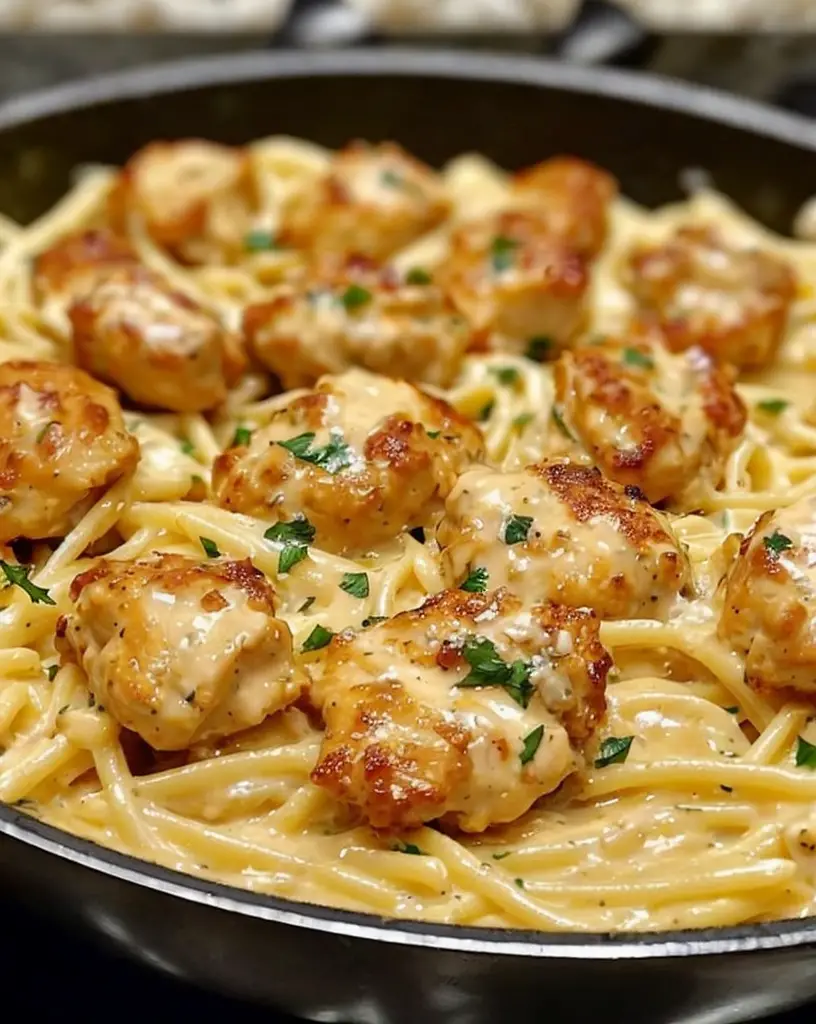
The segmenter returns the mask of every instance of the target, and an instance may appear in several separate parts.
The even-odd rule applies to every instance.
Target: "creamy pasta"
[[[312,779],[324,736],[310,688],[322,684],[328,637],[360,632],[462,582],[436,531],[440,511],[418,531],[400,531],[361,554],[321,529],[281,572],[288,537],[269,528],[274,520],[216,503],[220,455],[241,432],[257,439],[304,389],[279,393],[258,361],[231,383],[226,399],[207,411],[149,411],[123,398],[127,430],[140,443],[140,461],[98,492],[67,533],[4,549],[8,587],[0,593],[0,799],[66,831],[169,867],[254,891],[394,917],[458,924],[598,932],[716,926],[810,915],[816,899],[815,732],[808,693],[747,682],[745,654],[717,628],[725,599],[723,578],[757,516],[816,496],[816,431],[810,375],[816,368],[816,246],[771,235],[713,191],[700,191],[682,203],[654,212],[614,199],[607,238],[592,270],[584,339],[626,335],[636,301],[619,268],[634,244],[663,243],[680,225],[713,224],[736,245],[758,248],[789,262],[799,278],[781,347],[768,366],[742,372],[736,387],[749,416],[724,455],[721,480],[696,471],[694,500],[661,500],[662,515],[689,566],[656,618],[619,616],[600,622],[600,641],[614,662],[606,681],[607,709],[577,769],[512,820],[468,833],[449,820],[374,829],[356,807]],[[177,555],[203,562],[211,552],[251,563],[274,587],[278,620],[291,632],[294,678],[302,679],[302,697],[247,728],[156,754],[95,695],[82,660],[54,643],[59,621],[75,614],[71,582],[100,563]],[[141,263],[194,301],[228,331],[239,331],[245,306],[270,302],[303,261],[300,250],[272,245],[285,204],[315,188],[333,155],[312,144],[278,136],[250,146],[249,161],[260,190],[244,254],[228,260],[183,260],[133,216],[125,229]],[[90,167],[59,206],[28,227],[0,220],[0,360],[72,361],[74,348],[64,306],[38,291],[33,260],[68,234],[104,224],[118,172]],[[474,461],[504,475],[562,453],[553,447],[554,365],[501,345],[459,356],[451,383],[425,385],[481,429],[485,452]],[[442,185],[451,213],[389,259],[399,273],[443,274],[456,226],[504,208],[511,186],[507,175],[482,157],[466,155],[443,168]],[[570,436],[579,420],[555,408]],[[485,522],[491,489],[474,514]],[[525,758],[535,743],[534,729],[525,738]],[[503,563],[489,562],[495,586]]]

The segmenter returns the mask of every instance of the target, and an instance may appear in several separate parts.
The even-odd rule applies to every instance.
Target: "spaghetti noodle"
[[[627,620],[602,623],[601,637],[616,663],[600,738],[627,737],[628,756],[589,770],[513,823],[476,835],[453,834],[430,826],[387,836],[362,824],[310,781],[322,735],[314,717],[295,706],[234,737],[215,755],[160,766],[148,774],[133,774],[114,718],[90,701],[82,669],[59,661],[53,645],[56,621],[69,610],[69,583],[94,564],[98,542],[115,535],[111,559],[134,559],[158,552],[200,557],[202,536],[228,557],[247,558],[274,583],[298,651],[318,624],[335,632],[412,608],[450,584],[437,549],[405,533],[360,561],[314,547],[297,572],[278,577],[280,544],[264,538],[264,523],[205,501],[213,462],[239,428],[261,428],[291,395],[270,396],[264,375],[247,373],[216,416],[126,411],[127,426],[140,442],[142,457],[135,474],[111,487],[54,549],[34,544],[32,583],[47,590],[55,604],[34,603],[17,587],[0,594],[0,799],[69,832],[176,869],[255,891],[390,916],[459,924],[598,932],[720,926],[816,913],[816,774],[796,760],[797,743],[816,742],[810,707],[760,694],[745,683],[742,659],[717,637],[717,590],[727,536],[746,532],[760,514],[816,492],[816,440],[807,375],[816,367],[816,296],[806,283],[794,303],[787,337],[773,367],[738,383],[750,422],[727,463],[724,482],[698,511],[671,516],[696,576],[697,596],[680,599],[667,621]],[[27,228],[0,218],[0,359],[68,360],[68,331],[60,311],[35,301],[31,259],[67,233],[98,224],[116,175],[106,168],[91,168],[58,207]],[[463,414],[482,421],[488,463],[511,471],[541,459],[553,401],[552,366],[497,352],[467,355],[446,398]],[[634,240],[662,239],[680,223],[716,223],[736,239],[786,256],[804,282],[816,282],[816,245],[783,239],[761,229],[715,192],[701,190],[683,203],[652,213],[621,199],[613,206],[608,242],[593,271],[590,332],[624,330],[632,303],[614,268]],[[142,261],[234,328],[246,303],[267,300],[299,256],[288,250],[259,251],[235,265],[182,266],[135,226],[130,235]],[[251,146],[251,159],[263,188],[263,225],[274,233],[282,200],[317,180],[331,154],[295,139],[273,138]],[[442,173],[456,222],[500,208],[508,191],[505,174],[479,156],[454,160]],[[451,223],[447,222],[396,255],[397,268],[434,267],[444,261]],[[364,569],[370,585],[362,599],[338,587],[345,575]]]

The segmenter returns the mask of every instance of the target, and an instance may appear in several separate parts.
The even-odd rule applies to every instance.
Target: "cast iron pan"
[[[816,920],[647,936],[561,935],[403,923],[254,895],[167,871],[76,839],[0,805],[0,887],[41,914],[95,935],[108,945],[183,979],[315,1020],[385,1024],[496,1024],[510,1020],[622,1024],[715,1023],[752,1019],[816,997]],[[135,149],[155,138],[199,135],[234,144],[281,131],[336,146],[354,137],[395,139],[435,164],[471,148],[512,169],[566,151],[597,161],[620,177],[625,193],[649,205],[680,197],[679,174],[689,166],[707,169],[717,186],[771,227],[785,231],[799,206],[816,188],[816,125],[704,90],[614,71],[477,55],[386,50],[307,54],[261,54],[195,62],[108,77],[24,98],[0,107],[0,209],[25,220],[45,210],[69,187],[72,167],[89,161],[120,162]]]

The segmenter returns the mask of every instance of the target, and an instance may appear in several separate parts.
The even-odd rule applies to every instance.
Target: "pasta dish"
[[[85,166],[59,206],[28,227],[0,218],[0,801],[68,832],[186,873],[295,900],[441,923],[594,932],[705,927],[808,916],[816,906],[816,410],[809,377],[816,369],[816,245],[772,235],[708,187],[656,212],[635,206],[606,172],[574,157],[553,157],[513,175],[472,154],[435,171],[394,144],[353,143],[338,152],[276,136],[239,149],[197,140],[152,143],[120,169]]]

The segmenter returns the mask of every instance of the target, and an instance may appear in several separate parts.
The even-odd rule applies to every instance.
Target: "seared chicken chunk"
[[[697,348],[676,356],[658,342],[637,338],[628,343],[609,339],[564,353],[555,366],[556,401],[552,429],[553,448],[570,450],[576,440],[608,477],[622,484],[638,486],[652,503],[669,500],[674,507],[688,508],[710,488],[716,488],[721,481],[726,460],[739,439],[746,421],[746,409],[733,387],[730,371],[716,365],[709,355]]]
[[[303,514],[315,525],[317,546],[336,552],[367,550],[409,528],[426,524],[442,505],[462,469],[484,452],[480,430],[442,401],[431,397],[409,384],[355,369],[337,377],[325,377],[312,392],[295,398],[277,412],[269,425],[253,434],[248,445],[227,450],[214,462],[213,491],[219,504],[227,510],[285,522]]]
[[[119,270],[132,268],[138,265],[138,259],[129,242],[106,229],[86,231],[66,236],[35,258],[33,272],[35,292],[39,301],[44,304],[55,303],[65,308],[74,301],[83,297],[108,275]]]
[[[239,344],[214,317],[187,296],[172,289],[161,277],[144,268],[136,267],[109,271],[92,290],[72,304],[69,313],[77,363],[99,378],[117,386],[133,400],[145,405],[180,412],[198,412],[213,408],[225,400],[229,386],[236,381],[244,365]]]
[[[690,568],[665,518],[645,501],[636,488],[623,488],[605,479],[597,469],[563,462],[546,462],[506,474],[481,465],[464,472],[446,501],[446,515],[436,532],[453,579],[463,582],[473,570],[486,570],[489,587],[505,586],[528,603],[548,600],[578,607],[589,606],[602,618],[664,618],[678,593],[690,585]]]
[[[720,635],[746,656],[745,673],[747,681],[756,688],[768,692],[777,691],[783,698],[816,701],[816,498],[809,496],[784,509],[765,512],[743,540],[740,551],[726,576],[724,602],[719,628]]]
[[[543,220],[550,235],[582,254],[590,257],[597,254],[605,242],[609,207],[617,194],[617,183],[609,174],[589,163],[573,157],[556,157],[538,164],[516,175],[513,180],[513,203],[531,207]]]
[[[127,431],[115,393],[77,368],[48,362],[11,361],[0,365],[0,543],[19,537],[37,539],[67,535],[104,490],[122,476],[133,471],[139,459],[139,444]]]
[[[241,257],[259,202],[258,189],[251,158],[248,150],[226,147],[202,140],[193,139],[170,142],[154,142],[136,153],[126,165],[110,198],[109,211],[113,226],[124,227],[134,219],[140,221],[155,243],[186,264],[230,263]]]
[[[286,288],[270,302],[248,308],[244,318],[244,332],[256,357],[277,375],[285,389],[310,386],[324,373],[338,373],[355,366],[445,388],[451,383],[471,338],[467,323],[438,287],[430,282],[406,283],[393,271],[373,272],[364,266],[351,266],[341,273]]]
[[[325,177],[294,197],[283,216],[281,238],[284,243],[316,253],[357,254],[382,260],[438,225],[448,213],[449,205],[439,175],[391,142],[375,146],[356,141],[336,154]]]
[[[323,714],[327,729],[313,781],[361,812],[375,828],[406,828],[443,817],[470,833],[515,820],[583,764],[582,749],[605,712],[605,682],[612,661],[599,640],[598,623],[590,611],[545,603],[523,612],[521,601],[501,590],[491,594],[444,592],[372,629],[336,636],[329,646],[323,673],[313,692]]]
[[[484,346],[542,358],[569,344],[585,324],[589,277],[587,263],[579,253],[551,235],[546,220],[530,211],[507,211],[485,219],[464,224],[452,236],[450,257],[440,272],[440,281],[482,340]]]
[[[657,319],[669,347],[677,351],[698,345],[720,360],[748,369],[761,368],[772,361],[785,333],[790,307],[796,295],[797,281],[792,265],[774,254],[757,249],[739,248],[730,244],[711,226],[682,227],[664,245],[639,245],[629,253],[624,269],[624,279],[637,299],[643,317]]]
[[[180,750],[195,742],[222,737],[252,726],[300,697],[306,680],[294,664],[291,634],[286,624],[276,616],[275,595],[271,585],[250,562],[215,559],[203,562],[179,555],[165,554],[148,560],[129,562],[103,560],[74,580],[69,593],[75,608],[57,624],[58,646],[64,658],[76,660],[86,673],[92,693],[120,724],[140,735],[155,750]]]

